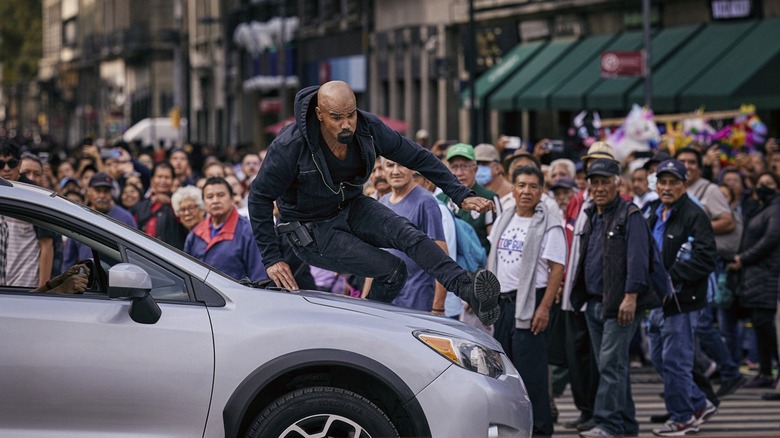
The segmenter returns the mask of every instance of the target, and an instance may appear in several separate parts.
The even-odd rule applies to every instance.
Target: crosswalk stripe
[[[717,413],[709,421],[702,425],[696,437],[749,437],[756,438],[765,437],[780,438],[780,401],[766,401],[761,399],[761,395],[771,389],[740,388],[736,393],[722,399]],[[632,393],[636,410],[637,420],[640,425],[640,438],[653,436],[652,429],[661,425],[650,423],[650,416],[666,413],[664,402],[659,395],[663,390],[663,384],[656,374],[643,375],[632,376]],[[567,388],[563,395],[555,399],[559,415],[558,422],[555,426],[555,436],[578,436],[576,429],[564,429],[563,424],[579,417],[579,412],[574,406],[570,390]]]

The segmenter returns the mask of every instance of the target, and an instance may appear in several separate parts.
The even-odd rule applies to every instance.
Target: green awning
[[[582,66],[581,70],[569,80],[557,91],[552,95],[551,102],[551,108],[556,109],[580,110],[586,108],[585,96],[599,84],[603,80],[601,76],[600,53],[595,56],[592,56],[589,62]],[[638,50],[642,44],[642,37],[641,32],[632,31],[620,34],[616,39],[605,47],[603,51],[631,51]]]
[[[627,94],[638,84],[643,84],[644,80],[639,77],[622,77],[618,78],[603,79],[586,97],[586,107],[601,110],[625,110],[635,103],[643,104],[643,99],[636,101],[627,101]],[[652,37],[652,48],[651,65],[653,70],[659,66],[695,34],[702,29],[699,25],[663,29]]]
[[[517,99],[518,95],[527,89],[529,85],[538,78],[548,73],[552,69],[557,67],[553,65],[575,45],[576,40],[571,39],[569,40],[557,40],[551,42],[546,46],[524,66],[515,72],[513,76],[507,80],[504,84],[491,93],[488,99],[487,107],[494,110],[511,111],[517,109]]]
[[[657,113],[694,110],[696,107],[684,108],[679,105],[679,95],[696,81],[700,75],[709,70],[722,56],[738,43],[749,30],[756,26],[755,20],[747,22],[720,22],[710,24],[694,36],[653,72],[652,86],[653,90],[652,108]],[[628,98],[628,102],[643,102],[643,88],[640,83],[633,89]],[[777,45],[777,40],[767,40],[762,43],[763,48],[769,45]],[[734,68],[750,68],[749,62],[741,65],[735,63]]]
[[[760,22],[742,37],[738,39],[738,43],[716,58],[715,62],[692,83],[681,92],[680,99],[681,110],[693,109],[703,106],[708,110],[721,110],[738,108],[742,103],[751,103],[762,109],[780,107],[780,81],[777,76],[780,71],[780,19],[768,19]]]
[[[488,94],[501,85],[516,71],[521,67],[543,47],[547,43],[542,41],[524,44],[520,44],[514,48],[503,58],[502,62],[483,73],[479,77],[475,82],[475,107],[480,108],[484,107],[483,102]],[[460,95],[461,103],[461,107],[467,107],[467,103],[470,97],[470,89],[466,88]]]
[[[586,38],[577,43],[563,58],[556,62],[554,68],[550,69],[542,76],[528,86],[515,100],[518,108],[532,110],[545,110],[550,108],[550,96],[566,83],[581,70],[584,65],[603,50],[605,46],[615,39],[615,35],[600,35]]]

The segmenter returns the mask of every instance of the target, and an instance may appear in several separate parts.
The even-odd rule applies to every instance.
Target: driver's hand
[[[64,273],[60,277],[61,283],[56,287],[49,291],[53,293],[72,294],[77,294],[84,293],[88,286],[88,281],[90,270],[86,264],[77,264],[72,266]],[[79,272],[83,269],[82,273]]]

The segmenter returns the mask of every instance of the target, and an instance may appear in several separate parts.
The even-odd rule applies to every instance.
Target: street
[[[700,432],[692,436],[703,437],[780,437],[780,402],[761,400],[761,394],[772,389],[763,389],[741,388],[736,393],[721,400],[718,413],[700,428]],[[658,396],[663,390],[663,382],[652,367],[644,367],[640,369],[632,369],[632,388],[637,418],[640,425],[640,438],[653,436],[652,429],[658,426],[649,421],[650,416],[665,413],[664,401]],[[555,428],[555,436],[577,436],[576,430],[563,428],[563,424],[576,418],[579,413],[574,406],[568,386],[563,395],[555,399],[559,412],[559,418]]]

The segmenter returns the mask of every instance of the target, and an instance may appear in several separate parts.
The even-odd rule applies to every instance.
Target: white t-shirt
[[[531,217],[522,217],[515,214],[499,238],[491,233],[491,240],[497,247],[497,277],[501,285],[501,292],[508,292],[517,289],[521,275],[520,268],[524,244],[527,232],[532,219]],[[545,235],[542,242],[541,257],[537,260],[535,282],[534,288],[542,288],[547,286],[549,275],[549,262],[565,265],[566,260],[566,241],[562,228],[556,227],[549,230]]]
[[[9,217],[4,217],[8,227],[9,236],[7,246],[6,285],[12,286],[27,287],[34,288],[38,286],[39,278],[39,270],[40,248],[36,231],[34,225],[28,222]]]

